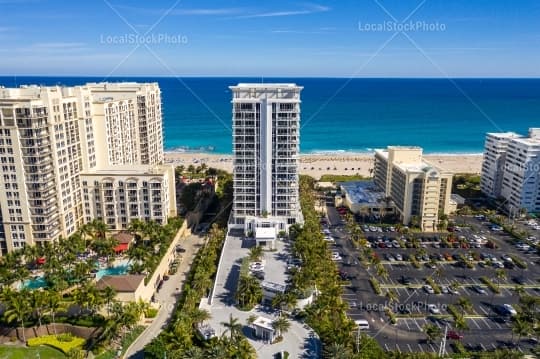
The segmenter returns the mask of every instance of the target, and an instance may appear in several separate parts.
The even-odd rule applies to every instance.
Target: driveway
[[[169,280],[164,282],[162,289],[155,296],[155,300],[159,303],[160,307],[159,312],[152,322],[129,348],[124,355],[124,358],[136,359],[140,359],[144,358],[144,347],[154,339],[161,331],[165,329],[176,305],[179,292],[178,288],[182,288],[186,277],[191,267],[192,262],[199,248],[204,242],[204,238],[197,235],[191,235],[183,239],[177,238],[174,240],[185,249],[185,253],[180,254],[182,259],[176,274],[172,275]]]

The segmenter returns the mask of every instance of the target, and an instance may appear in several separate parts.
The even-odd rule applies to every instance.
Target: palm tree
[[[431,343],[433,343],[437,340],[442,336],[442,332],[440,328],[436,325],[432,324],[428,324],[424,325],[423,330],[425,333],[427,337],[427,341]]]
[[[260,246],[253,246],[255,247],[251,247],[249,251],[249,259],[252,261],[256,261],[261,259],[263,255],[263,248]]]
[[[457,302],[456,304],[460,307],[466,312],[470,312],[471,309],[472,311],[472,303],[470,299],[466,297],[460,297]]]
[[[389,276],[389,274],[387,270],[383,265],[379,263],[377,266],[376,271],[377,269],[377,275],[386,280]]]
[[[517,342],[515,344],[519,345],[519,343],[522,337],[530,334],[532,330],[531,324],[527,321],[519,318],[514,318],[512,321],[512,341],[513,339],[514,334],[517,334],[518,336]]]
[[[387,299],[390,307],[392,306],[392,303],[397,302],[399,298],[396,292],[392,289],[388,289],[385,296],[386,296]]]
[[[498,289],[500,289],[500,282],[508,277],[504,269],[496,269],[495,274],[497,279]]]
[[[276,332],[278,336],[281,336],[288,331],[291,325],[291,324],[285,317],[281,316],[272,322],[272,327]]]
[[[249,275],[243,275],[240,279],[237,291],[235,296],[239,303],[240,307],[251,307],[262,300],[262,289],[260,283],[256,278]]]
[[[107,315],[110,315],[110,306],[116,296],[116,292],[112,287],[108,286],[101,290],[101,295],[106,305]]]
[[[53,329],[56,336],[56,334],[55,315],[61,307],[61,298],[59,293],[55,291],[50,291],[47,297],[47,308],[49,312],[51,317],[51,321],[53,325]]]
[[[464,331],[469,329],[469,327],[463,315],[461,315],[454,319],[454,327],[459,331]]]
[[[194,325],[195,326],[208,320],[211,319],[211,315],[209,311],[204,309],[196,308],[195,308],[191,311],[190,312],[189,317],[190,317]]]
[[[324,348],[324,357],[330,359],[348,359],[352,358],[352,353],[350,349],[343,344],[335,342]]]
[[[221,322],[220,324],[224,326],[227,329],[222,333],[224,334],[228,332],[229,332],[231,340],[238,335],[239,335],[242,329],[242,325],[239,323],[238,319],[233,317],[231,313],[228,322]]]
[[[35,290],[29,293],[30,295],[29,302],[31,310],[35,315],[38,321],[38,327],[41,327],[42,323],[42,319],[46,308],[49,291]]]
[[[12,292],[11,299],[8,303],[7,308],[4,313],[4,316],[7,322],[17,322],[21,324],[22,330],[23,341],[26,342],[25,332],[24,321],[31,311],[31,308],[27,298],[28,298],[28,290],[24,289],[18,292]]]

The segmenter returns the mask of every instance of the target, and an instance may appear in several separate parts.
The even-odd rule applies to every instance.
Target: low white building
[[[255,331],[255,336],[263,340],[271,342],[275,339],[276,333],[275,329],[272,326],[273,321],[271,319],[260,316],[259,315],[253,324]]]
[[[254,236],[256,241],[256,245],[259,246],[265,247],[269,249],[275,249],[275,242],[277,237],[276,228],[274,227],[256,227]]]

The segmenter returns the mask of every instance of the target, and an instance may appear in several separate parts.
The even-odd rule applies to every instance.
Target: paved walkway
[[[225,329],[220,323],[227,322],[231,313],[243,326],[243,333],[256,350],[259,358],[272,358],[274,354],[283,350],[288,351],[291,358],[318,358],[320,342],[313,330],[305,324],[294,320],[290,320],[291,326],[288,332],[283,335],[284,339],[281,343],[270,344],[254,337],[252,331],[246,324],[247,318],[251,315],[262,316],[271,319],[275,319],[279,313],[267,307],[257,307],[248,312],[238,310],[234,305],[234,295],[239,274],[241,259],[248,255],[249,249],[253,244],[243,239],[241,235],[233,235],[229,232],[222,252],[223,256],[216,281],[216,286],[210,308],[212,317],[208,322],[215,331],[217,336],[222,335]],[[269,267],[271,261],[268,259],[265,270],[266,274],[273,270],[283,270],[277,266]],[[285,255],[281,251],[276,252],[265,252],[265,257]]]
[[[124,358],[136,359],[140,359],[144,358],[144,347],[162,331],[166,327],[175,307],[179,292],[177,289],[182,287],[187,274],[191,267],[192,262],[199,248],[204,242],[204,238],[194,234],[183,239],[176,239],[186,251],[180,255],[182,259],[176,274],[171,276],[169,280],[164,282],[161,290],[155,296],[156,301],[160,304],[160,309],[156,317],[153,321],[129,348],[124,355]]]

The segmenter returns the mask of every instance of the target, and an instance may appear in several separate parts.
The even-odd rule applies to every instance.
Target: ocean
[[[231,153],[231,94],[228,86],[243,82],[293,82],[304,87],[301,96],[301,153],[335,153],[342,152],[361,153],[390,145],[415,145],[423,147],[426,154],[470,154],[482,152],[486,132],[512,131],[525,133],[529,127],[540,127],[540,79],[397,79],[292,78],[202,78],[186,77],[181,79],[162,77],[110,77],[106,81],[157,81],[161,86],[164,118],[165,143],[166,151]],[[105,80],[101,77],[12,77],[0,77],[0,85],[10,87],[24,84],[65,85],[74,85]]]

